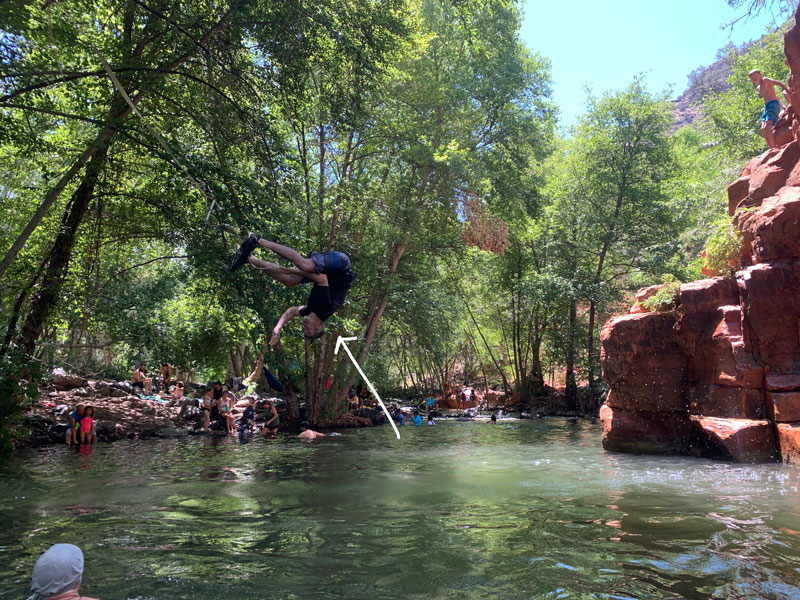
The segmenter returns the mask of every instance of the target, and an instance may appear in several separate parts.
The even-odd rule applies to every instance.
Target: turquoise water
[[[0,599],[24,598],[34,560],[55,541],[78,543],[87,558],[82,593],[103,599],[333,598],[364,599],[689,598],[800,598],[800,470],[784,464],[745,466],[685,458],[645,457],[606,453],[601,449],[599,425],[550,419],[540,421],[462,422],[440,422],[437,427],[403,428],[398,442],[389,427],[346,431],[342,435],[304,444],[291,435],[243,444],[238,438],[131,441],[96,445],[88,454],[53,446],[17,455],[0,466]]]

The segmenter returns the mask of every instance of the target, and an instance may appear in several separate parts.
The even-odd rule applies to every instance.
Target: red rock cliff
[[[731,275],[681,285],[675,311],[642,313],[637,302],[630,314],[610,320],[601,331],[603,373],[611,389],[601,412],[604,448],[619,451],[708,456],[741,461],[800,461],[800,121],[790,107],[776,125],[776,139],[784,144],[753,159],[728,189],[729,212],[744,239],[743,269]],[[800,8],[794,26],[785,36],[785,51],[791,72],[789,84],[794,107],[800,107]]]

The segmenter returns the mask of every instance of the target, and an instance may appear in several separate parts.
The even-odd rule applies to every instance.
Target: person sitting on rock
[[[93,598],[83,597],[79,594],[84,568],[84,559],[82,551],[76,545],[60,543],[52,546],[40,556],[34,565],[29,600],[97,600]]]
[[[215,405],[216,404],[213,398],[213,383],[209,383],[204,392],[200,406],[201,415],[203,418],[203,428],[207,430],[210,426],[211,418],[211,412]]]
[[[268,401],[265,408],[267,420],[262,430],[263,434],[277,434],[280,423],[279,415],[274,404]]]
[[[146,367],[144,363],[140,363],[137,368],[133,373],[131,377],[131,387],[134,392],[138,389],[146,394],[152,394],[152,378],[146,377]]]
[[[223,417],[227,433],[232,435],[235,431],[235,419],[232,413],[232,409],[235,403],[235,397],[230,391],[224,390],[222,397],[219,401],[220,413]]]
[[[749,77],[752,82],[757,85],[757,91],[764,100],[765,104],[761,117],[761,133],[767,143],[769,148],[777,148],[774,133],[774,127],[778,120],[782,107],[775,91],[775,86],[781,87],[785,93],[789,91],[788,87],[780,81],[764,77],[757,68],[749,72]]]
[[[163,384],[165,390],[168,389],[172,381],[173,371],[172,365],[164,361],[159,369],[159,377],[161,377]]]
[[[84,412],[80,422],[80,432],[81,444],[92,443],[96,442],[97,438],[94,430],[93,407],[89,405],[84,407]]]
[[[239,420],[239,431],[241,432],[247,429],[252,433],[254,429],[255,421],[255,398],[251,395],[248,399],[248,405],[244,410]]]
[[[301,424],[301,432],[298,437],[302,439],[311,440],[322,437],[326,437],[324,434],[311,430],[310,425],[308,421],[303,421]]]
[[[68,416],[69,424],[69,428],[66,433],[66,443],[69,445],[78,444],[80,441],[80,422],[83,417],[84,409],[84,405],[78,404],[74,411],[70,412]]]
[[[174,390],[172,391],[171,396],[174,400],[179,400],[183,398],[184,392],[184,384],[182,381],[178,381],[175,386]]]
[[[357,273],[352,271],[349,257],[341,252],[331,251],[322,253],[312,252],[309,258],[305,258],[293,249],[262,238],[252,232],[241,245],[230,267],[232,273],[246,262],[288,287],[308,283],[314,283],[305,306],[292,306],[284,312],[275,326],[269,343],[274,346],[279,343],[281,331],[288,321],[299,316],[303,317],[303,332],[307,339],[316,339],[324,335],[324,324],[343,303]],[[294,264],[297,268],[282,267],[276,264],[256,258],[250,254],[259,246],[272,251]]]

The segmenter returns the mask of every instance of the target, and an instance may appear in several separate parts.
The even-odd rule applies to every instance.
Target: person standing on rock
[[[320,253],[312,252],[309,258],[305,258],[293,249],[259,237],[251,232],[249,236],[240,246],[229,268],[232,273],[246,262],[288,287],[292,287],[298,284],[314,283],[305,306],[292,306],[284,312],[275,326],[269,343],[274,346],[279,343],[281,330],[289,320],[299,316],[303,317],[303,333],[307,339],[316,339],[324,335],[324,324],[343,303],[356,275],[352,269],[349,257],[341,252],[332,251]],[[294,264],[297,268],[282,267],[276,264],[256,258],[250,254],[258,247],[268,249]]]
[[[778,120],[782,107],[775,91],[775,86],[781,87],[787,94],[789,90],[788,87],[780,81],[764,77],[757,68],[749,72],[749,77],[752,82],[757,85],[757,91],[764,100],[765,106],[761,116],[761,133],[770,148],[777,148],[774,133],[774,127]]]

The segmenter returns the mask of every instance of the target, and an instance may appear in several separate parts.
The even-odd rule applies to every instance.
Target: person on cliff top
[[[242,243],[235,256],[229,269],[232,273],[246,262],[288,287],[313,282],[306,305],[291,307],[284,312],[275,326],[269,343],[274,346],[279,343],[281,330],[292,318],[303,316],[303,333],[307,339],[316,339],[324,335],[324,324],[343,303],[356,275],[352,269],[349,257],[341,252],[332,251],[320,253],[312,252],[309,258],[305,258],[293,249],[259,237],[251,232],[249,237]],[[283,258],[293,263],[297,268],[282,267],[276,264],[256,258],[250,254],[259,246],[272,251]]]
[[[783,108],[779,100],[775,91],[775,86],[779,86],[783,89],[784,93],[788,93],[788,87],[780,81],[764,77],[757,68],[749,72],[749,77],[752,83],[757,85],[757,91],[764,100],[765,104],[761,117],[761,133],[767,143],[769,148],[777,148],[774,136],[774,127]]]
[[[27,600],[50,600],[54,599],[63,600],[97,600],[92,598],[84,597],[79,594],[84,568],[84,559],[82,551],[76,545],[60,543],[52,546],[39,557],[34,566],[32,575],[31,594]]]
[[[298,437],[302,439],[312,440],[321,437],[326,437],[324,434],[311,430],[308,421],[303,421],[301,424],[301,432]]]

